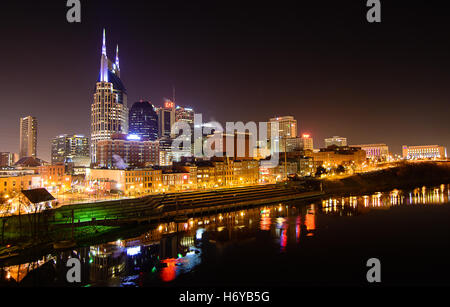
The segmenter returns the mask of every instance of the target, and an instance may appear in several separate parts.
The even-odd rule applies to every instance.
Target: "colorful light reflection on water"
[[[243,242],[260,234],[265,234],[268,249],[276,246],[279,253],[289,253],[290,248],[300,248],[303,241],[316,239],[318,230],[323,229],[319,219],[322,215],[355,216],[366,213],[371,210],[387,210],[394,207],[407,206],[448,204],[450,198],[449,185],[441,185],[433,188],[419,187],[409,191],[394,190],[387,192],[379,192],[368,195],[337,196],[309,203],[303,202],[258,207],[232,212],[223,212],[219,214],[190,219],[182,223],[164,223],[156,225],[138,237],[123,239],[113,242],[54,254],[42,255],[39,260],[1,268],[0,272],[3,280],[23,281],[29,272],[40,268],[51,262],[58,272],[64,269],[64,264],[69,257],[80,257],[83,267],[83,285],[143,286],[153,284],[172,282],[182,275],[192,273],[201,265],[204,258],[203,250],[206,245],[220,249],[236,242]],[[62,274],[56,274],[55,280]]]

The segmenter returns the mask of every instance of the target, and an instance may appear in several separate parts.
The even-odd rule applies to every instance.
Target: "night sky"
[[[315,140],[315,147],[323,147],[323,138],[335,135],[347,137],[350,144],[367,143],[387,143],[393,152],[400,153],[401,145],[440,144],[450,147],[450,126],[448,122],[450,111],[450,17],[444,1],[382,1],[382,24],[371,24],[366,21],[366,0],[268,2],[238,1],[116,1],[82,0],[82,19],[80,24],[69,24],[66,20],[66,1],[20,1],[3,2],[0,14],[1,61],[0,86],[0,151],[19,152],[19,117],[32,115],[38,118],[38,157],[50,160],[50,139],[62,133],[81,133],[89,135],[90,107],[100,64],[102,29],[106,27],[108,56],[113,58],[116,42],[120,50],[121,77],[128,91],[128,106],[140,99],[147,99],[159,107],[165,97],[172,97],[172,86],[176,87],[176,100],[179,105],[191,106],[208,120],[229,121],[266,121],[272,116],[295,115],[301,132],[311,133]]]

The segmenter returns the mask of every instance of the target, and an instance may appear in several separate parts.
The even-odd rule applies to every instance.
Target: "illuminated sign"
[[[130,134],[127,136],[127,140],[131,140],[138,141],[142,139],[138,136],[139,135],[134,134]]]
[[[170,101],[166,101],[164,104],[164,107],[167,108],[173,109],[175,106],[174,102]]]
[[[141,250],[140,246],[135,246],[137,247],[131,247],[127,248],[127,250],[126,251],[128,256],[133,256],[139,254],[140,254]]]

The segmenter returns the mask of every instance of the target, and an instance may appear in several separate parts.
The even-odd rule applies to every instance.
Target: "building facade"
[[[6,196],[11,197],[15,194],[20,193],[21,190],[26,190],[38,188],[41,188],[43,183],[40,175],[34,174],[12,174],[10,175],[0,175],[0,195],[4,197]]]
[[[282,138],[293,138],[297,137],[297,120],[295,120],[293,116],[281,116],[283,117],[279,117],[271,118],[268,123],[267,128],[268,129],[267,133],[268,139],[272,139],[271,131],[273,123],[278,123],[279,137]]]
[[[173,125],[175,122],[175,103],[169,100],[164,101],[164,106],[158,109],[158,125],[159,137],[171,137],[171,129]]]
[[[89,166],[90,162],[89,147],[89,139],[83,135],[69,135],[66,134],[55,137],[52,141],[51,156],[51,160],[52,164],[57,163],[68,163],[70,162],[74,164],[74,166]]]
[[[20,119],[20,143],[19,158],[30,157],[37,158],[37,119],[32,116],[28,116]]]
[[[325,145],[325,149],[326,148],[330,146],[347,146],[347,138],[336,136],[334,136],[330,138],[326,138],[324,141]]]
[[[156,141],[158,137],[158,116],[154,109],[154,106],[150,102],[146,101],[140,101],[135,103],[134,103],[130,110],[129,115],[129,134],[138,135],[142,140],[151,141]]]
[[[415,146],[411,146],[403,145],[402,152],[403,158],[408,159],[447,159],[447,151],[446,147],[438,145],[429,145]]]
[[[120,170],[114,169],[88,169],[86,175],[86,183],[89,190],[94,191],[101,191],[106,192],[119,191],[125,195],[130,196],[136,196],[154,193],[158,193],[181,190],[188,188],[190,180],[189,178],[190,174],[185,172],[167,171],[162,171],[161,169],[145,168],[139,168],[135,169]]]
[[[4,152],[0,152],[0,168],[3,167],[10,167],[14,165],[14,163],[18,161],[18,156],[16,153]]]
[[[110,137],[112,139],[100,140],[97,145],[97,161],[95,165],[101,167],[124,169],[128,167],[141,167],[157,165],[159,164],[159,141],[142,141],[139,139],[135,139],[130,135],[117,134]]]
[[[183,121],[187,123],[192,126],[194,123],[194,111],[192,108],[180,106],[177,106],[175,110],[175,122],[182,121]]]
[[[366,152],[366,157],[369,159],[382,160],[386,160],[389,155],[389,149],[387,145],[385,144],[364,144],[360,145],[352,145],[349,147],[353,147],[360,148]]]
[[[325,167],[336,167],[340,165],[353,165],[359,169],[366,160],[366,152],[358,148],[352,147],[342,147],[332,146],[330,147],[321,149],[317,152],[306,152],[305,155],[313,158],[313,161],[317,164],[319,164]]]
[[[127,96],[126,90],[120,78],[120,69],[118,53],[118,47],[116,51],[116,59],[114,64],[109,60],[106,53],[106,39],[104,30],[103,35],[103,42],[100,69],[100,74],[93,97],[93,102],[91,106],[91,163],[97,163],[97,141],[109,139],[114,134],[121,133],[128,134],[128,119]]]
[[[311,150],[311,152],[314,148],[313,139],[310,134],[302,134],[301,140],[302,144],[303,151],[304,150]]]

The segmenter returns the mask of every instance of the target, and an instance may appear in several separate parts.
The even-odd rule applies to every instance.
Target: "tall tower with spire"
[[[106,41],[106,33],[103,29],[103,39],[100,68],[99,76],[96,84],[96,88],[93,97],[93,102],[91,106],[91,150],[90,148],[91,163],[95,165],[97,161],[97,144],[99,140],[110,139],[113,134],[124,134],[128,133],[128,119],[127,96],[126,90],[120,78],[120,73],[118,47],[117,44],[115,62],[113,63],[107,58]]]

